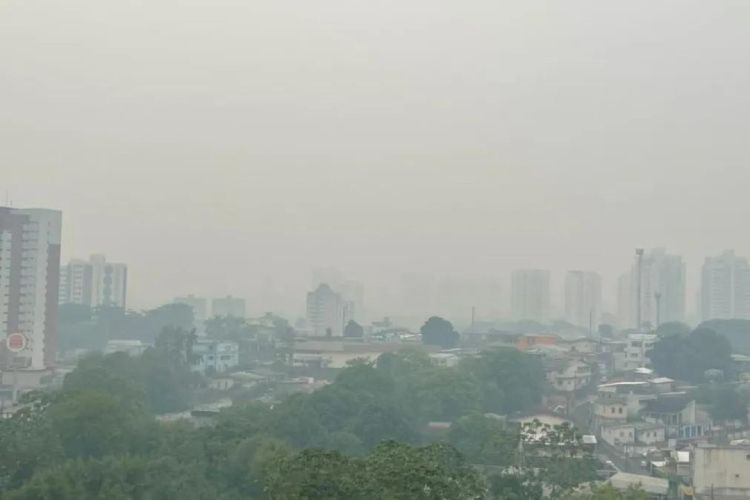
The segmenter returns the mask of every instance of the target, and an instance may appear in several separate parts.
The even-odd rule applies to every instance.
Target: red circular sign
[[[22,351],[26,347],[27,341],[26,337],[20,333],[13,333],[8,336],[6,340],[6,344],[8,351],[16,353]]]

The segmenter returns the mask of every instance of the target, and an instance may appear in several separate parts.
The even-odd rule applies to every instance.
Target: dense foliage
[[[704,381],[706,370],[721,370],[727,377],[732,370],[731,346],[727,339],[712,330],[704,328],[699,328],[686,335],[675,334],[659,338],[649,355],[656,371],[666,377],[698,383]]]
[[[87,306],[75,304],[64,304],[59,307],[59,334],[60,350],[64,352],[73,349],[102,350],[109,339],[120,339],[141,340],[149,343],[153,343],[162,330],[167,327],[180,328],[188,331],[193,328],[193,312],[191,307],[183,304],[168,304],[149,311],[139,312],[104,306],[93,309]]]
[[[541,491],[543,483],[560,493],[590,477],[580,471],[580,457],[571,455],[562,460],[536,460],[532,469],[518,469],[520,463],[533,461],[533,452],[518,453],[522,432],[487,412],[507,414],[536,407],[541,397],[542,368],[534,357],[512,349],[498,349],[465,360],[456,367],[436,366],[426,353],[417,350],[383,355],[375,364],[356,363],[341,372],[333,383],[310,394],[296,394],[273,406],[253,402],[237,404],[213,417],[212,425],[197,427],[185,422],[163,423],[153,417],[160,412],[187,407],[195,380],[189,369],[193,337],[183,330],[168,328],[158,337],[154,347],[135,359],[122,354],[86,357],[67,377],[60,391],[28,395],[28,406],[0,424],[0,496],[11,499],[54,499],[251,498],[410,499],[515,498]],[[428,434],[428,421],[455,422],[445,435]],[[469,463],[517,471],[509,476],[493,472],[489,480]]]
[[[420,328],[423,344],[439,346],[445,348],[454,347],[457,343],[459,339],[459,335],[455,330],[452,324],[448,321],[440,317],[434,316],[427,320],[425,324]]]
[[[733,352],[746,354],[750,354],[750,320],[744,319],[715,319],[704,322],[697,327],[700,329],[709,329],[723,336],[730,342]]]

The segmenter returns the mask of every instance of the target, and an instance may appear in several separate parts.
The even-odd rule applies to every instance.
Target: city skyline
[[[400,273],[399,277],[403,280],[403,276],[419,276],[430,283],[428,292],[408,308],[407,314],[420,313],[427,316],[436,311],[447,316],[453,316],[460,320],[470,319],[472,309],[478,310],[483,320],[508,320],[514,318],[512,300],[512,278],[517,269],[505,275],[498,274],[481,276],[473,275],[449,275],[437,273]],[[310,283],[326,284],[335,283],[332,287],[353,302],[360,305],[354,309],[364,310],[364,289],[368,285],[357,280],[349,279],[348,275],[335,266],[329,265],[324,267],[318,266],[313,267],[310,272],[313,277]],[[568,270],[558,273],[543,269],[550,273],[549,300],[547,320],[570,320],[566,305],[567,297],[566,282],[569,275],[582,271]],[[249,293],[237,299],[247,303],[247,315],[259,315],[269,312],[275,312],[298,318],[305,316],[304,306],[295,308],[280,308],[266,307],[269,303],[263,300],[263,290],[270,285],[274,286],[275,280],[266,273],[256,289],[256,293]],[[686,277],[698,282],[693,291],[698,300],[690,300],[694,298],[686,287],[682,317],[684,321],[696,323],[701,319],[705,319],[701,313],[702,274],[705,261],[712,258],[707,256],[701,268],[685,272]],[[622,285],[623,274],[617,281],[600,283],[602,300],[597,315],[608,314],[622,319],[622,291],[617,289]],[[386,295],[392,299],[390,303],[368,289],[368,294],[374,295],[372,302],[381,306],[375,308],[377,313],[386,312],[390,308],[390,314],[404,312],[404,282],[399,285],[392,284]],[[474,300],[463,301],[463,305],[446,309],[435,305],[440,303],[437,297],[442,286],[444,294],[467,290],[467,288],[475,290]],[[190,303],[189,298],[205,298],[209,295],[196,292],[197,297],[176,295],[177,299],[170,299],[163,302],[158,301],[143,308],[155,307],[171,301],[176,302]],[[477,284],[494,282],[499,288],[492,292]],[[458,290],[446,289],[446,283],[452,283],[458,286]],[[620,326],[626,326],[633,321],[620,319]],[[303,288],[303,294],[316,289],[306,284],[307,288]],[[450,296],[444,296],[443,305],[451,301]],[[286,300],[277,295],[273,302]],[[585,271],[590,273],[601,277],[597,271]],[[286,302],[300,302],[296,297]],[[392,306],[397,303],[401,304],[402,309]],[[722,254],[729,252],[733,254],[734,250],[724,250]],[[496,300],[487,302],[492,296]],[[76,258],[69,263],[79,262]],[[364,321],[360,315],[357,321]],[[369,316],[368,320],[378,319]],[[61,283],[61,292],[65,284]],[[351,294],[360,294],[356,298]],[[660,248],[654,252],[662,252]],[[63,270],[68,266],[60,266]],[[631,266],[636,265],[631,261]]]
[[[18,207],[42,206],[65,212],[63,260],[97,251],[129,263],[133,308],[152,307],[200,283],[202,295],[253,296],[255,282],[271,274],[283,296],[303,296],[311,268],[332,262],[374,291],[406,272],[508,276],[513,269],[545,267],[558,277],[570,269],[591,269],[602,274],[607,296],[637,246],[677,249],[689,267],[688,297],[692,309],[703,258],[733,247],[738,255],[750,255],[750,237],[733,223],[748,212],[744,191],[750,180],[744,111],[750,109],[744,56],[750,37],[745,21],[750,5],[723,6],[721,2],[680,2],[678,17],[672,4],[639,1],[618,5],[585,0],[578,5],[598,20],[594,23],[567,4],[545,5],[543,16],[534,1],[503,5],[482,1],[469,18],[458,9],[420,0],[407,5],[360,5],[361,11],[340,0],[321,6],[304,5],[291,17],[284,4],[216,1],[211,5],[226,27],[208,38],[192,36],[207,14],[201,2],[188,3],[179,14],[186,22],[175,27],[169,3],[158,0],[149,7],[154,27],[133,38],[129,26],[144,22],[138,9],[74,0],[63,5],[41,0],[42,19],[30,5],[13,5],[0,20],[0,51],[7,102],[0,117],[0,150],[12,175],[4,176],[1,195]],[[443,27],[456,17],[462,19],[449,34]],[[278,47],[277,57],[267,58],[265,47]],[[128,47],[129,58],[107,57]],[[394,30],[394,37],[381,36],[384,24]],[[528,31],[519,19],[539,24]],[[357,44],[338,43],[356,34]],[[299,298],[284,308],[302,308]]]

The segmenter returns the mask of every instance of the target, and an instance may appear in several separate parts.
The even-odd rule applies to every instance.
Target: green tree
[[[205,321],[206,335],[211,338],[222,340],[239,342],[243,340],[248,340],[254,336],[253,331],[246,319],[232,316],[216,316]]]
[[[709,329],[726,338],[730,343],[734,352],[745,354],[750,354],[750,320],[746,319],[716,319],[704,322],[699,325],[697,329]]]
[[[187,500],[201,500],[207,498],[220,498],[217,491],[202,474],[196,473],[190,465],[181,464],[169,458],[148,460],[140,457],[108,457],[98,460],[72,460],[37,474],[26,484],[20,488],[7,494],[4,498],[12,500],[97,500],[105,498],[109,500],[146,500],[160,498],[179,498]]]
[[[459,452],[450,445],[437,443],[422,447],[411,447],[405,444],[392,441],[388,441],[377,446],[365,461],[365,470],[369,478],[366,498],[379,498],[399,500],[424,499],[448,499],[463,500],[484,499],[486,492],[486,486],[476,470],[467,464]]]
[[[541,400],[544,384],[544,373],[541,363],[538,358],[512,348],[502,348],[494,350],[481,352],[479,356],[463,360],[460,365],[460,369],[465,371],[478,381],[484,411],[506,414],[512,412],[528,410],[538,405]]]
[[[664,376],[696,383],[703,381],[705,372],[710,369],[722,370],[726,375],[732,371],[731,346],[726,339],[712,330],[699,328],[687,335],[673,335],[660,338],[649,355],[656,371]]]
[[[481,464],[501,466],[512,465],[515,460],[519,437],[518,433],[506,429],[504,423],[496,418],[476,414],[459,418],[451,427],[448,434],[448,441],[470,461],[475,464]]]
[[[454,347],[458,342],[459,336],[450,322],[440,317],[433,316],[427,320],[420,330],[422,337],[422,342],[425,344],[439,346],[445,348]]]
[[[690,334],[691,330],[690,326],[687,325],[681,322],[673,321],[675,322],[669,322],[663,323],[656,328],[655,333],[660,337],[664,337],[668,336],[675,335],[685,336]]]
[[[4,491],[19,487],[31,478],[35,472],[58,463],[64,459],[64,452],[59,439],[46,415],[51,399],[48,395],[41,393],[31,393],[23,396],[25,406],[8,418],[0,419],[0,498]]]
[[[747,410],[750,403],[750,394],[731,384],[724,383],[722,384],[712,384],[701,386],[696,392],[696,399],[699,403],[708,405],[711,416],[716,422],[723,422],[733,420],[747,421]]]
[[[360,324],[353,320],[350,320],[345,327],[344,332],[344,337],[353,338],[362,338],[364,335],[364,328]]]
[[[408,393],[404,394],[404,398],[411,398],[410,402],[418,416],[424,421],[452,421],[462,416],[478,411],[480,407],[480,391],[476,380],[469,373],[453,368],[434,367],[421,373],[419,377],[414,379],[407,385]]]
[[[513,468],[501,473],[490,476],[488,480],[489,484],[490,496],[493,500],[537,500],[542,498],[543,494],[543,482],[539,476],[534,470]]]
[[[73,458],[100,457],[110,454],[120,454],[145,451],[149,444],[149,434],[155,424],[147,419],[146,414],[129,403],[103,392],[91,390],[84,390],[60,395],[59,399],[49,406],[49,414],[52,427],[59,438],[66,455]]]

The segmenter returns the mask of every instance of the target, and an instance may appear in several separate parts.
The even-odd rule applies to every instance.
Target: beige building
[[[345,326],[352,318],[353,304],[345,300],[342,295],[334,291],[331,287],[326,284],[320,284],[316,290],[308,293],[307,298],[307,321],[310,332],[313,336],[322,337],[326,336],[339,337],[343,336]]]
[[[59,304],[69,304],[67,303],[86,305],[91,307],[106,306],[125,308],[127,304],[127,264],[107,262],[104,255],[92,255],[88,261],[77,259],[72,260],[60,270]]]
[[[0,207],[0,345],[0,354],[4,354],[4,343],[8,335],[19,333],[26,338],[26,346],[22,351],[12,355],[8,353],[0,358],[0,362],[27,370],[42,371],[55,365],[57,350],[57,324],[62,214],[58,211],[43,209],[21,209]]]
[[[703,445],[697,447],[694,452],[693,469],[694,500],[737,500],[750,498],[750,446],[721,446]]]

